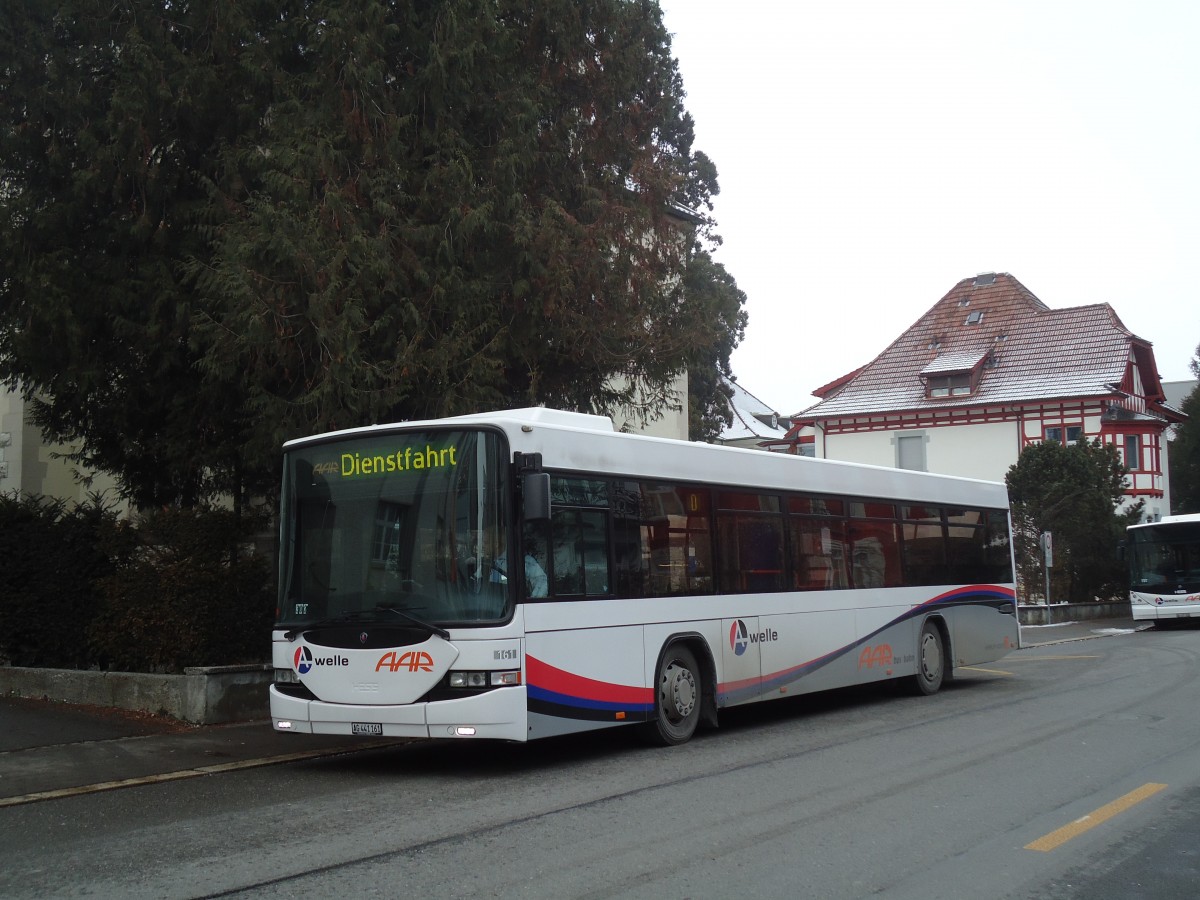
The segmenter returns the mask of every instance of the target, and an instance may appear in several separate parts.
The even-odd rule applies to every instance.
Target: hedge
[[[230,511],[211,508],[157,511],[132,522],[120,519],[98,497],[72,507],[42,497],[0,497],[0,614],[0,661],[25,666],[177,673],[185,667],[268,661],[273,602],[271,568],[267,559],[253,551],[249,538],[265,526],[262,518],[238,518]]]

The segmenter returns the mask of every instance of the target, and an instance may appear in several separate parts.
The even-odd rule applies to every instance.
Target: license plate
[[[383,735],[382,724],[378,723],[352,723],[351,727],[353,735]]]

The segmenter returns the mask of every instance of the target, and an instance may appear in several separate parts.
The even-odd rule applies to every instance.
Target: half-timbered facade
[[[1150,343],[1128,331],[1107,303],[1051,310],[1011,275],[990,273],[963,280],[869,364],[813,392],[821,402],[795,415],[789,438],[799,446],[811,443],[814,456],[1001,481],[1024,447],[1048,439],[1067,443],[1097,439],[1114,447],[1130,471],[1128,495],[1145,499],[1147,519],[1169,513],[1165,430],[1184,416],[1166,403]]]

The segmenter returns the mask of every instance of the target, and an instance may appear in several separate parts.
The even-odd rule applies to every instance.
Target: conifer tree
[[[662,404],[674,375],[687,365],[724,367],[744,328],[743,297],[728,274],[711,264],[716,168],[692,147],[692,124],[660,11],[653,0],[297,0],[227,0],[99,2],[12,0],[0,17],[0,378],[33,394],[37,419],[51,438],[80,441],[80,460],[117,474],[138,504],[188,503],[218,491],[273,493],[279,445],[286,438],[337,427],[536,403],[598,411],[632,399],[650,408]]]
[[[1041,556],[1037,541],[1038,535],[1049,530],[1053,535],[1052,600],[1075,602],[1109,598],[1128,584],[1118,550],[1128,525],[1138,522],[1144,503],[1140,500],[1123,508],[1127,471],[1112,446],[1088,440],[1067,447],[1054,440],[1027,446],[1005,476],[1012,509],[1015,554],[1020,578],[1027,593],[1042,594]]]

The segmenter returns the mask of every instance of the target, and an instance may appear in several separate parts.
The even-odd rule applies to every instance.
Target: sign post
[[[1047,531],[1040,534],[1040,542],[1044,560],[1044,595],[1046,606],[1046,625],[1051,624],[1050,591],[1050,570],[1053,565],[1053,556],[1052,533]]]

